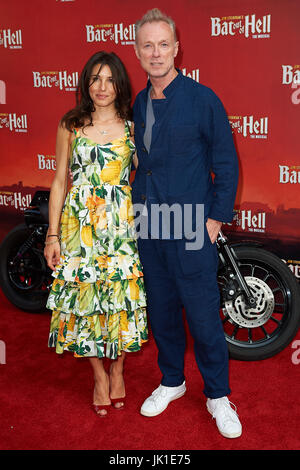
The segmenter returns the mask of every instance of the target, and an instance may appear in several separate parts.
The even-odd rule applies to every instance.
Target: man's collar
[[[164,87],[163,93],[165,96],[167,98],[171,96],[173,92],[179,85],[183,77],[182,72],[179,70],[181,69],[176,68],[176,70],[178,73],[176,76],[169,84],[165,89]],[[149,91],[149,90],[152,85],[150,79],[148,79],[147,86],[147,96]]]

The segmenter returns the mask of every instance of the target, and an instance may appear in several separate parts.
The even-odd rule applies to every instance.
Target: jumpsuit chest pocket
[[[191,149],[195,148],[200,141],[199,130],[198,126],[194,125],[181,125],[179,126],[173,126],[169,128],[169,148],[172,155],[180,155],[185,156]]]

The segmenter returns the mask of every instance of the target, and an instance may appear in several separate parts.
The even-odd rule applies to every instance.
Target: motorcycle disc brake
[[[243,294],[239,295],[235,300],[225,301],[225,307],[228,314],[233,321],[241,327],[254,328],[265,324],[272,314],[274,310],[274,296],[272,291],[266,283],[260,279],[255,277],[246,276],[245,280],[256,300],[256,308],[250,308],[246,305]]]

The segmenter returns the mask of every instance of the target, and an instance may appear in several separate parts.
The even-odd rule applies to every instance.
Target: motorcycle
[[[220,313],[230,356],[235,359],[246,361],[262,360],[276,355],[290,343],[297,333],[300,325],[300,286],[295,276],[287,266],[279,257],[263,248],[257,243],[249,242],[229,243],[227,238],[220,232],[216,242],[219,255],[218,283],[221,297]]]
[[[300,287],[295,276],[279,257],[265,249],[257,243],[247,241],[231,242],[221,231],[216,241],[219,257],[218,282],[220,293],[220,314],[231,359],[246,361],[255,361],[269,358],[279,353],[290,343],[297,333],[300,325]],[[32,313],[46,311],[46,302],[53,279],[43,254],[44,244],[48,227],[48,207],[49,191],[36,191],[29,208],[25,210],[25,223],[17,226],[7,234],[0,247],[0,285],[6,297],[18,308]]]
[[[12,304],[22,310],[33,313],[39,313],[45,311],[46,302],[53,279],[43,254],[45,240],[48,227],[48,207],[49,191],[37,191],[34,196],[28,209],[24,210],[24,215],[25,223],[17,226],[7,234],[0,246],[0,285],[4,294]]]

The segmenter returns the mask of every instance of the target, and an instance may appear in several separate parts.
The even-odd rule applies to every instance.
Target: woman
[[[147,341],[146,305],[142,270],[134,236],[134,225],[129,178],[133,157],[136,166],[135,148],[131,138],[130,119],[131,88],[124,65],[114,53],[98,52],[91,57],[82,71],[77,92],[77,106],[64,115],[58,127],[56,151],[57,169],[51,188],[49,207],[49,225],[44,252],[48,265],[53,271],[54,280],[48,300],[47,307],[52,310],[49,346],[54,346],[59,355],[65,350],[73,351],[75,357],[88,357],[93,369],[95,382],[93,400],[94,411],[100,416],[106,416],[112,405],[121,410],[125,403],[125,386],[123,376],[123,365],[126,352],[139,350],[143,342]],[[72,174],[72,186],[66,196],[66,190],[69,166]],[[112,360],[108,375],[102,362],[105,356]]]

